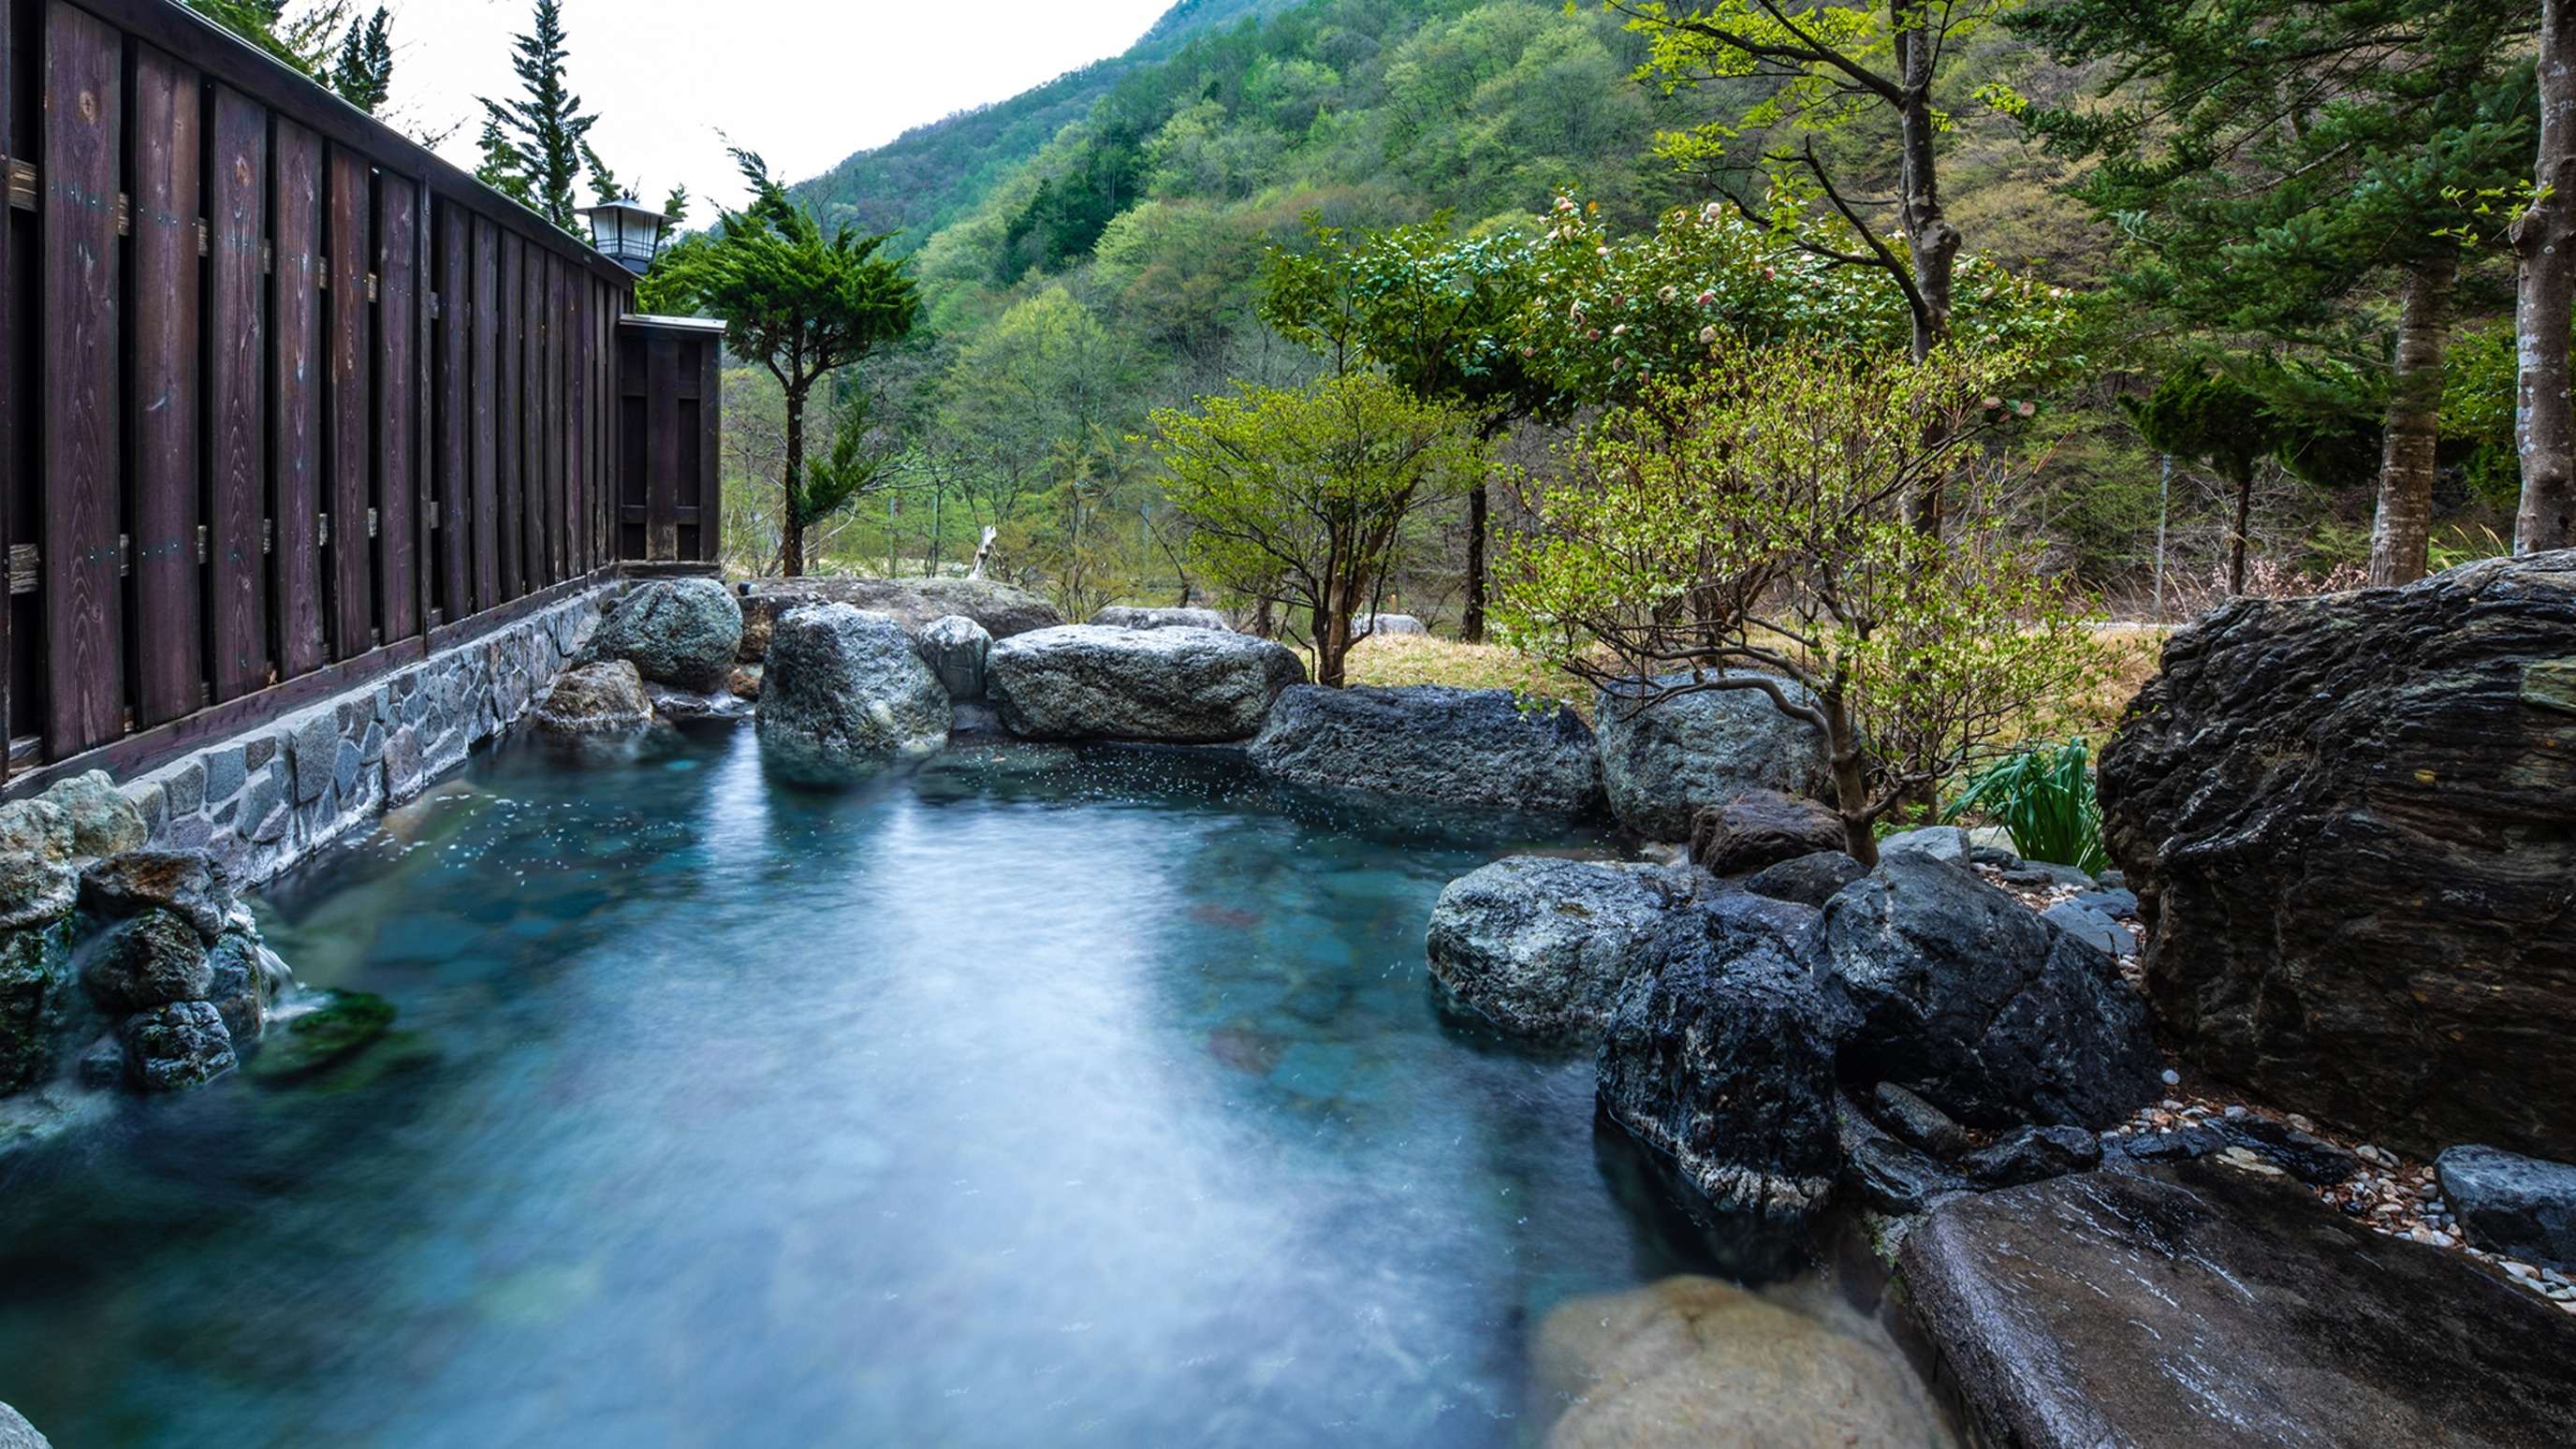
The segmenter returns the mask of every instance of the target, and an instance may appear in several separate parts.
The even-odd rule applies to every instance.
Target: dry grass
[[[1432,636],[1391,635],[1360,641],[1345,659],[1347,683],[1389,686],[1435,684],[1474,689],[1510,689],[1527,694],[1564,698],[1589,717],[1591,690],[1573,676],[1551,671],[1510,649],[1496,645],[1468,644]]]
[[[2094,630],[2092,636],[2099,658],[2100,671],[2092,685],[2076,697],[2062,702],[2063,717],[2051,725],[2052,732],[2060,736],[2083,735],[2098,749],[2109,738],[2129,703],[2159,666],[2162,648],[2173,629],[2159,625],[2114,625]]]

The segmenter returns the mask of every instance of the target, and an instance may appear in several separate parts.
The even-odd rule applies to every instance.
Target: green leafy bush
[[[2097,873],[2109,867],[2087,743],[2082,737],[2061,746],[2025,748],[1973,774],[1950,810],[1953,819],[1974,812],[2008,829],[2024,858],[2066,864]]]

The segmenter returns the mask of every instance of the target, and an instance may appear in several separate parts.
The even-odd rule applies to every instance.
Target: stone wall
[[[437,652],[411,666],[203,747],[122,786],[146,817],[153,849],[206,849],[240,886],[264,881],[341,835],[368,823],[383,806],[401,803],[528,712],[587,641],[616,585],[604,585]]]

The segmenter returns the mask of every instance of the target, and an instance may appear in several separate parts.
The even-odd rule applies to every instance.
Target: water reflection
[[[1420,933],[1441,884],[1506,848],[1602,846],[1553,824],[1406,811],[1359,822],[1344,802],[1268,790],[1210,754],[1006,748],[942,758],[850,790],[800,790],[765,775],[748,729],[712,729],[583,760],[512,748],[398,815],[365,843],[267,893],[272,938],[309,982],[379,991],[402,1008],[397,1034],[348,1071],[285,1093],[229,1081],[42,1156],[0,1164],[0,1391],[65,1445],[1301,1445],[1326,1441],[1474,1447],[1531,1442],[1525,1350],[1532,1326],[1566,1300],[1717,1265],[1691,1237],[1623,1206],[1597,1162],[1588,1062],[1532,1059],[1444,1032],[1424,988]]]

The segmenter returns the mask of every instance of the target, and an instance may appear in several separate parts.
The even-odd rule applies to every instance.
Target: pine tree
[[[389,11],[380,5],[364,24],[352,23],[344,34],[337,63],[330,78],[330,86],[343,100],[372,115],[376,113],[388,97],[393,67]]]
[[[566,81],[567,42],[559,0],[536,0],[531,32],[514,37],[513,68],[521,84],[521,97],[504,103],[485,98],[486,123],[482,138],[484,180],[534,208],[561,228],[578,233],[578,190],[591,154],[586,139],[598,116],[582,112],[580,98],[571,92]],[[515,178],[515,188],[494,178]]]

